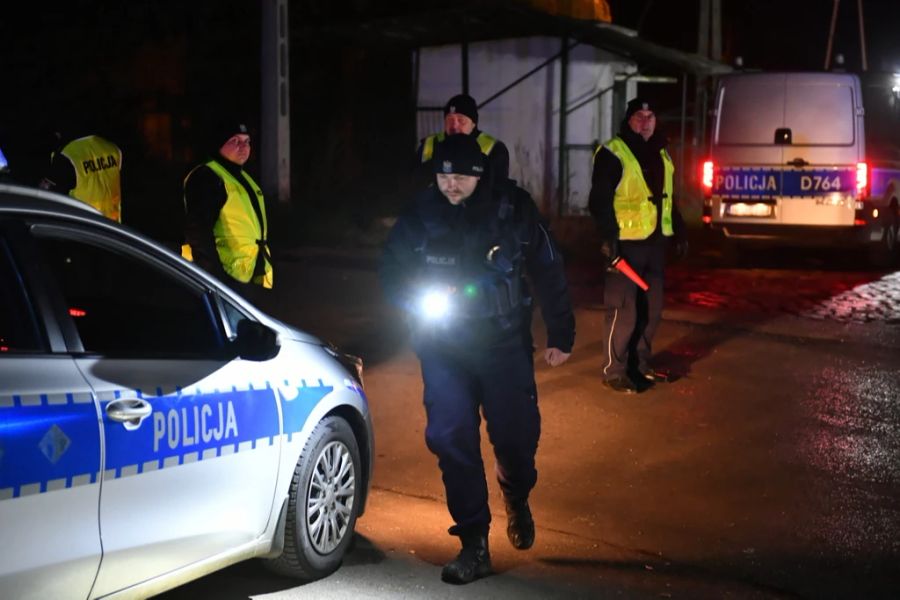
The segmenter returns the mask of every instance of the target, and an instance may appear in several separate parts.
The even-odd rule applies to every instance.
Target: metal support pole
[[[683,196],[684,192],[685,151],[686,135],[686,119],[687,91],[688,87],[687,80],[688,76],[686,72],[682,76],[681,120],[680,127],[679,166],[678,164],[678,195],[680,200]]]
[[[700,0],[698,23],[697,54],[704,57],[709,57],[710,23],[710,0]]]
[[[832,50],[838,12],[840,0],[833,0],[833,7],[826,52],[824,64],[824,70],[828,70],[830,67]]]
[[[866,49],[865,32],[863,12],[862,0],[857,0],[858,8],[858,16],[860,36],[860,47],[861,53],[862,71],[867,71],[867,58]]]
[[[567,189],[566,174],[566,150],[565,152],[567,121],[566,115],[567,97],[567,74],[569,58],[569,48],[567,39],[563,37],[560,58],[560,86],[559,109],[559,141],[558,168],[558,183],[557,216],[562,216],[564,203],[566,199]]]
[[[464,94],[469,94],[469,46],[467,42],[462,42],[461,47],[462,80],[462,90]]]
[[[722,21],[721,0],[712,0],[711,15],[711,47],[710,58],[716,61],[721,61],[722,55]]]
[[[261,58],[261,142],[261,183],[266,198],[276,198],[281,203],[289,203],[291,194],[290,168],[289,51],[288,0],[263,0],[262,5]]]

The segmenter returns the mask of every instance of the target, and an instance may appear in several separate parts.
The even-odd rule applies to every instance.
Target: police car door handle
[[[127,429],[136,428],[146,418],[152,413],[152,406],[144,400],[136,398],[121,399],[110,402],[106,408],[106,412],[109,418],[114,421],[124,423]]]

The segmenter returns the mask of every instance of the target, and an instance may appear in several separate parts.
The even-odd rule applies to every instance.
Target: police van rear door
[[[716,101],[716,119],[712,139],[712,156],[715,163],[715,174],[712,193],[720,202],[719,210],[714,213],[713,220],[758,219],[771,223],[775,217],[774,203],[781,186],[783,155],[782,147],[774,143],[775,132],[784,127],[785,75],[774,73],[760,74],[744,74],[726,77],[721,80]]]
[[[74,358],[99,400],[102,417],[106,462],[102,477],[100,520],[104,556],[91,597],[101,596],[255,542],[266,528],[272,510],[281,440],[279,413],[274,391],[266,382],[265,363],[249,363],[223,354],[225,338],[212,291],[183,273],[176,259],[142,251],[135,242],[124,243],[109,235],[98,236],[88,228],[43,224],[31,229],[46,264],[46,270],[69,308],[68,322],[81,344]]]
[[[858,80],[855,75],[834,73],[792,73],[785,76],[785,108],[784,127],[791,131],[791,143],[782,145],[784,168],[782,183],[779,222],[786,225],[852,226],[855,218],[856,164],[860,159],[862,142],[857,130],[862,131]]]
[[[0,540],[0,597],[22,599],[88,597],[101,557],[98,511],[100,494],[101,438],[98,410],[89,386],[66,351],[65,343],[53,321],[47,321],[34,294],[26,292],[28,273],[14,266],[10,231],[0,218]]]

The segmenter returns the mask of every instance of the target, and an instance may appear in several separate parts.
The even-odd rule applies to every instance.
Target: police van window
[[[848,85],[820,84],[794,82],[787,86],[785,102],[785,115],[784,126],[792,129],[793,145],[849,145],[854,143],[855,139],[854,133],[856,118],[852,88]]]
[[[715,143],[721,145],[771,145],[775,129],[783,127],[784,105],[784,91],[783,80],[768,82],[750,78],[727,79],[721,88],[717,104],[718,124],[715,134]]]
[[[129,255],[78,240],[39,237],[37,241],[57,283],[80,336],[85,351],[113,357],[172,356],[213,356],[223,347],[223,341],[207,295],[177,280],[150,264]]]
[[[14,266],[5,240],[0,235],[0,358],[22,352],[46,351],[35,317],[28,301],[20,278]]]

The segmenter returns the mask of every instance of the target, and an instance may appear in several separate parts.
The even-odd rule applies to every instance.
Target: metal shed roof
[[[732,71],[730,66],[696,54],[679,51],[640,38],[635,31],[612,24],[551,14],[514,0],[458,0],[454,2],[424,1],[387,11],[375,17],[366,16],[354,17],[351,11],[341,17],[310,19],[293,28],[293,36],[296,43],[317,44],[351,43],[360,45],[383,44],[416,47],[542,35],[565,36],[631,59],[640,64],[667,71],[684,72],[702,76],[723,74]]]

